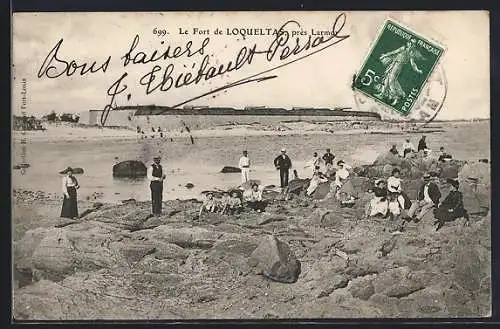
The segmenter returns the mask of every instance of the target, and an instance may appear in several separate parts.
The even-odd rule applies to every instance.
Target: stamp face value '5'
[[[422,89],[444,51],[443,47],[427,40],[392,21],[388,20],[373,46],[355,80],[354,88],[391,108],[395,111],[404,116],[409,114]]]

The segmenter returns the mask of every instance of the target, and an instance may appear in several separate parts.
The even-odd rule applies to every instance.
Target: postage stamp
[[[403,116],[407,116],[412,110],[428,79],[445,50],[444,47],[427,39],[392,20],[387,20],[377,39],[373,45],[354,83],[354,88],[392,109]]]

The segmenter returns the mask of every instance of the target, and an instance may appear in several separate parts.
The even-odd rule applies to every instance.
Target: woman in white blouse
[[[60,217],[75,219],[79,218],[78,217],[77,198],[77,193],[76,191],[79,187],[77,179],[73,175],[73,168],[69,167],[62,172],[66,174],[62,180],[62,189],[64,196],[62,208]]]

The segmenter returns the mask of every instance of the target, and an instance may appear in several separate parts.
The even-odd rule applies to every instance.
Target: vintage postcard
[[[13,15],[12,163],[13,315],[15,320],[124,320],[360,318],[464,318],[491,317],[490,69],[489,16],[487,11],[321,11],[313,12],[209,12],[17,13]]]

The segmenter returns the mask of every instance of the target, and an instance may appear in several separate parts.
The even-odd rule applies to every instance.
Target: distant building
[[[132,126],[132,119],[134,115],[138,108],[139,107],[134,108],[125,108],[123,109],[119,108],[110,111],[105,123],[105,126]],[[101,117],[103,113],[103,110],[90,110],[88,117],[88,124],[93,125],[101,125]]]
[[[33,116],[29,117],[25,116],[14,116],[13,119],[13,130],[16,131],[40,130],[42,130],[46,129],[42,126],[42,124],[41,120],[37,119]]]

